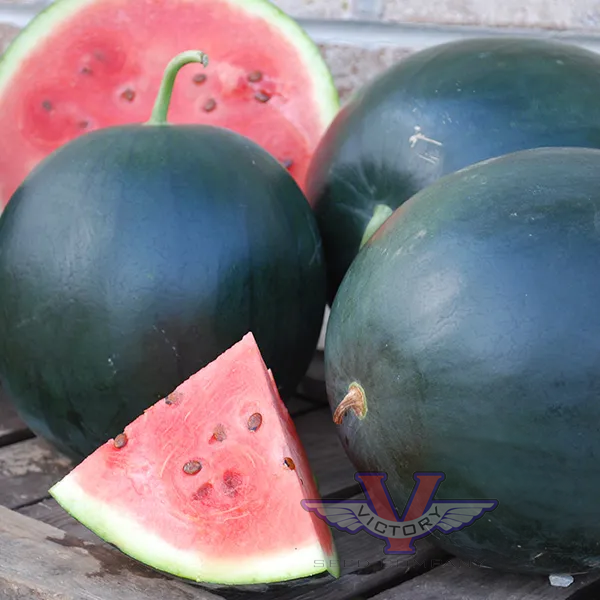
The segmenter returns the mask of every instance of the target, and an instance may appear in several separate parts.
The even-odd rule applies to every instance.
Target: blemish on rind
[[[414,129],[415,133],[409,137],[409,143],[411,148],[415,147],[418,141],[421,141],[432,144],[436,146],[443,146],[443,143],[437,140],[428,137],[423,134],[421,130],[420,126],[415,126]]]
[[[367,401],[365,391],[357,382],[352,382],[349,387],[347,394],[334,411],[333,417],[333,421],[336,425],[340,425],[343,421],[344,417],[352,411],[359,420],[363,420],[367,412]]]

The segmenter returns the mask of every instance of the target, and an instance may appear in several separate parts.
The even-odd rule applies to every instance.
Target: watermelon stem
[[[333,420],[336,425],[340,425],[347,414],[352,410],[358,418],[362,420],[366,416],[367,410],[366,395],[363,388],[358,383],[354,382],[349,387],[348,392],[336,409],[333,416]]]
[[[367,225],[360,243],[360,247],[361,249],[377,230],[391,215],[394,211],[390,207],[384,204],[377,204],[374,209],[372,218]]]
[[[175,79],[180,69],[184,66],[190,63],[200,63],[206,68],[208,64],[208,56],[203,52],[196,50],[189,50],[176,55],[168,64],[164,72],[163,77],[150,118],[146,123],[148,125],[158,125],[167,124],[167,116]]]

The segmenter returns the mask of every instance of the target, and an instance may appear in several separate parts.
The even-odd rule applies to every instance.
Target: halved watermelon
[[[186,66],[178,76],[170,106],[169,121],[173,123],[208,123],[232,129],[254,140],[287,166],[302,188],[309,160],[322,134],[339,109],[338,97],[329,71],[318,50],[299,25],[267,0],[58,0],[38,15],[13,42],[0,62],[0,213],[21,181],[42,158],[61,145],[86,132],[113,125],[145,121],[152,108],[166,63],[175,55],[191,48],[202,50],[211,57],[207,70],[198,65]]]
[[[332,536],[329,527],[300,506],[304,498],[318,498],[317,488],[306,456],[291,419],[278,394],[272,374],[265,365],[252,333],[249,334],[126,427],[124,432],[104,444],[49,490],[52,496],[76,519],[130,556],[161,571],[197,581],[230,584],[265,583],[303,577],[329,570],[335,577],[339,574]]]

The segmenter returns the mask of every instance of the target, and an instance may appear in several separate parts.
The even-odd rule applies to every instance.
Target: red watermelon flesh
[[[30,23],[10,46],[0,65],[0,212],[29,171],[50,152],[74,138],[92,130],[118,124],[141,122],[148,120],[168,60],[184,50],[197,49],[209,54],[208,68],[193,64],[183,68],[178,76],[170,105],[169,121],[173,123],[205,123],[230,128],[254,140],[285,164],[302,188],[312,152],[338,108],[338,98],[329,73],[316,47],[296,23],[266,0],[57,0]]]
[[[329,527],[300,506],[303,499],[319,497],[310,467],[292,420],[279,396],[271,373],[267,369],[251,333],[127,426],[123,434],[106,442],[50,490],[53,497],[76,519],[127,554],[159,570],[196,581],[230,584],[266,583],[307,576],[325,571],[327,566],[337,576],[334,544]]]

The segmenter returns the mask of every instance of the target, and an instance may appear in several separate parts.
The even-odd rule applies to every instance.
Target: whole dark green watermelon
[[[325,347],[327,390],[343,445],[358,471],[385,471],[391,495],[401,515],[413,488],[415,472],[441,472],[445,474],[435,499],[498,500],[498,506],[459,532],[432,534],[437,544],[464,559],[495,568],[538,573],[577,573],[600,569],[599,471],[600,451],[600,149],[552,148],[522,151],[480,163],[447,176],[417,194],[394,213],[362,249],[349,270],[332,307]],[[345,411],[338,407],[354,385],[355,403]]]
[[[366,237],[396,208],[418,191],[444,175],[479,161],[519,150],[544,146],[569,146],[600,147],[600,56],[596,53],[558,42],[523,38],[485,38],[447,43],[418,52],[401,61],[365,85],[342,109],[323,138],[312,160],[307,179],[307,193],[316,213],[322,235],[328,272],[329,300],[333,298],[367,231]]]
[[[40,164],[15,193],[0,220],[0,376],[21,415],[33,430],[76,459],[88,454],[147,408],[251,331],[284,394],[290,393],[302,378],[315,351],[325,309],[325,270],[317,224],[305,197],[288,172],[258,145],[232,131],[208,126],[162,125],[123,126],[98,130],[63,146]]]

